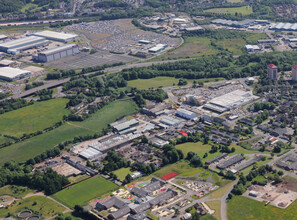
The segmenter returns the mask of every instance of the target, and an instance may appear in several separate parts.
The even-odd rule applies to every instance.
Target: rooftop
[[[41,36],[46,38],[50,38],[61,39],[66,41],[73,38],[75,38],[78,36],[75,34],[67,34],[63,32],[60,32],[50,31],[47,30],[45,31],[34,33],[35,36]]]
[[[18,76],[22,74],[30,73],[30,71],[14,68],[8,67],[7,67],[1,67],[0,70],[0,75],[8,78],[13,78]]]
[[[41,52],[40,53],[40,54],[49,55],[57,52],[63,50],[70,49],[76,46],[76,44],[69,44],[65,45],[51,49]]]
[[[272,64],[268,64],[268,67],[271,68],[278,68],[276,65]]]

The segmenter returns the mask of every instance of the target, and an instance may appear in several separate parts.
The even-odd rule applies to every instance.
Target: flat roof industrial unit
[[[75,34],[71,34],[62,32],[49,31],[47,30],[45,31],[39,32],[32,34],[35,36],[42,37],[50,40],[59,41],[65,42],[73,40],[79,36]]]
[[[217,165],[217,168],[221,169],[225,169],[228,168],[233,165],[240,162],[241,161],[245,159],[241,154],[238,154],[222,162]]]
[[[143,135],[138,133],[136,134],[128,133],[130,134],[122,135],[114,135],[98,142],[94,142],[88,145],[90,146],[88,147],[92,147],[102,152],[103,153],[108,152],[106,151],[111,150],[124,145],[132,141],[137,138],[141,137]]]
[[[204,107],[215,111],[222,112],[230,110],[244,104],[256,99],[258,97],[253,95],[251,92],[247,92],[242,90],[236,90],[231,92],[215,98],[209,101]]]
[[[131,119],[131,120],[123,122],[123,123],[116,124],[114,123],[110,125],[118,132],[120,132],[131,128],[139,124],[139,121],[135,119]]]
[[[17,48],[22,46],[38,42],[45,40],[45,38],[34,36],[28,36],[30,37],[25,37],[14,40],[8,41],[4,43],[0,44],[0,48],[2,51],[2,48],[7,49],[5,50]]]
[[[170,126],[176,126],[180,124],[181,122],[181,121],[172,117],[167,116],[163,118],[162,118],[160,122]]]
[[[91,159],[92,159],[101,155],[103,155],[101,154],[103,153],[98,150],[92,147],[88,147],[87,149],[79,153],[79,156],[83,158],[88,160]]]
[[[5,67],[1,67],[0,70],[0,78],[7,81],[12,81],[23,78],[27,76],[31,75],[31,72],[26,70],[16,69],[18,68]]]
[[[5,35],[0,35],[0,40],[8,39],[7,38],[7,36]]]
[[[164,50],[169,46],[165,44],[157,44],[157,45],[149,49],[149,52],[153,53],[157,53],[162,51],[163,50]]]
[[[44,51],[40,52],[40,54],[47,55],[49,55],[57,53],[61,51],[67,50],[68,49],[72,49],[73,47],[77,47],[77,45],[75,44],[68,44],[66,45],[65,45],[51,49]]]

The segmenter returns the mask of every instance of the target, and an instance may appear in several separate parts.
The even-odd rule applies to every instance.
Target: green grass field
[[[81,122],[74,122],[70,124],[65,124],[53,130],[43,134],[34,137],[19,143],[0,149],[0,163],[4,163],[7,161],[14,160],[17,162],[21,162],[34,157],[49,149],[51,149],[58,144],[67,140],[71,140],[77,136],[83,136],[93,134],[102,131],[102,129],[107,127],[108,124],[123,116],[136,112],[138,109],[137,105],[132,101],[116,101],[111,103],[98,111],[85,121]]]
[[[30,209],[31,210],[40,213],[38,214],[42,216],[45,218],[49,218],[54,216],[58,213],[62,213],[65,209],[64,207],[60,205],[49,199],[42,196],[33,196],[22,200],[20,200],[8,207],[8,209],[0,209],[0,217],[6,217],[9,213],[15,216],[17,216],[19,212]]]
[[[226,8],[214,8],[206,10],[203,11],[206,12],[221,14],[230,14],[235,15],[236,13],[239,14],[245,15],[249,15],[253,13],[253,11],[252,7],[246,6],[241,6],[243,7]]]
[[[63,115],[69,114],[69,110],[65,108],[66,104],[69,101],[66,99],[53,99],[46,101],[40,102],[36,102],[32,105],[2,114],[0,116],[0,132],[2,135],[6,135],[20,137],[25,133],[27,134],[35,132],[39,130],[42,130],[53,125],[54,124],[62,120]]]
[[[215,213],[213,215],[216,219],[220,220],[221,218],[221,202],[220,200],[216,200],[214,201],[210,201],[205,203],[210,207],[208,208],[212,208],[210,209],[215,210]]]
[[[266,202],[261,202],[241,196],[234,196],[228,203],[227,208],[227,212],[228,220],[239,220],[237,219],[246,220],[274,220],[276,219],[281,220],[292,220],[296,219],[297,209],[297,200],[291,204],[288,208],[284,209],[278,208],[270,205],[266,206],[265,205]]]
[[[119,169],[113,172],[118,178],[119,180],[123,181],[128,174],[132,175],[132,171],[131,173],[130,168],[122,168],[120,169]]]
[[[172,77],[154,77],[156,78],[146,79],[139,79],[128,81],[128,86],[131,87],[135,87],[139,89],[147,89],[152,88],[165,87],[172,86],[173,84],[177,85],[179,81],[180,80]]]
[[[32,193],[35,191],[26,187],[20,186],[11,185],[7,185],[5,186],[0,188],[0,196],[5,195],[10,195],[17,198],[21,198],[28,194],[28,193]]]
[[[65,189],[51,196],[55,199],[72,208],[76,205],[85,205],[91,200],[99,197],[107,193],[117,190],[119,187],[115,184],[107,180],[100,176],[96,176],[85,181],[79,183],[75,185],[68,189],[68,188]]]
[[[156,78],[146,79],[140,79],[128,81],[128,87],[134,87],[138,89],[145,89],[163,87],[168,87],[173,85],[173,84],[177,85],[179,81],[180,80],[172,77],[154,77]],[[195,80],[197,83],[201,82],[203,83],[219,81],[226,80],[223,78],[204,78],[202,79],[195,79]],[[192,84],[194,80],[186,80],[188,81],[188,84]]]
[[[246,33],[246,38],[239,38],[222,40],[218,40],[210,38],[197,36],[193,37],[184,37],[184,44],[177,48],[173,50],[171,50],[166,53],[151,60],[164,60],[182,58],[190,57],[191,58],[199,57],[205,55],[205,56],[219,53],[219,50],[215,47],[211,45],[211,40],[215,42],[218,46],[222,46],[224,49],[228,49],[229,51],[234,53],[235,55],[239,55],[243,54],[243,49],[246,44],[257,44],[257,40],[262,39],[266,39],[267,35],[264,33]]]

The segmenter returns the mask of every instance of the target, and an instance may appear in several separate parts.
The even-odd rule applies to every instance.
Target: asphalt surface
[[[52,88],[62,85],[70,80],[72,78],[68,77],[70,78],[67,78],[59,80],[51,81],[39,87],[38,87],[25,91],[18,90],[14,95],[7,98],[8,99],[2,99],[5,100],[13,98],[21,98],[29,96],[40,90]],[[105,74],[108,74],[121,71],[124,69],[127,69],[137,67],[145,67],[154,65],[159,64],[167,63],[171,63],[179,61],[183,61],[190,60],[192,59],[181,59],[177,60],[157,61],[153,62],[139,63],[128,64],[121,66],[114,67],[108,68],[104,70]],[[93,71],[92,73],[85,74],[88,75],[94,73]]]

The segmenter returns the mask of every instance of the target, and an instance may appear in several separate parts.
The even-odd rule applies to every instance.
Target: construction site
[[[268,204],[281,208],[285,209],[286,208],[297,199],[297,194],[296,181],[293,180],[288,178],[283,178],[283,182],[275,185],[271,183],[266,184],[265,186],[255,185],[250,186],[247,190],[247,191],[242,195],[247,197],[261,202],[263,201],[267,201],[266,205],[267,204]]]

